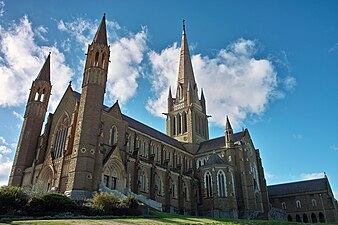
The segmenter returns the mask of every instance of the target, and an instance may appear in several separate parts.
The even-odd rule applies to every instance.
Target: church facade
[[[106,85],[110,50],[107,42],[106,25],[104,16],[93,40],[88,49],[83,78],[81,93],[74,91],[70,83],[55,112],[48,115],[44,129],[42,130],[52,89],[50,78],[50,54],[32,85],[25,112],[24,120],[10,177],[9,184],[23,187],[41,183],[47,191],[51,190],[63,193],[75,199],[86,199],[98,191],[115,191],[115,193],[131,194],[160,205],[163,211],[217,217],[248,218],[266,217],[269,210],[269,202],[265,178],[259,151],[254,145],[247,129],[237,132],[233,130],[227,117],[224,135],[209,140],[208,125],[208,116],[206,112],[206,102],[203,91],[199,96],[192,65],[184,25],[183,30],[176,90],[174,96],[169,88],[168,99],[168,109],[166,113],[166,135],[122,113],[117,101],[112,107],[103,104]]]

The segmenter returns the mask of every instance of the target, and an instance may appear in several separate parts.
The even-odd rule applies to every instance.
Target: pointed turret
[[[206,113],[206,103],[203,90],[202,88],[201,93],[201,100],[200,101],[202,108],[203,113]]]
[[[172,109],[173,104],[173,100],[172,96],[171,87],[169,87],[168,100],[168,111],[169,113]]]
[[[232,133],[233,132],[231,124],[229,120],[229,118],[227,115],[226,120],[226,126],[225,127],[226,131],[228,131]]]
[[[229,119],[228,115],[226,118],[225,133],[225,144],[226,148],[231,148],[232,146],[231,137],[233,133],[233,132]]]
[[[37,80],[43,80],[49,82],[50,82],[50,53],[51,55],[50,51],[49,54],[47,58],[36,79]]]
[[[93,40],[93,43],[99,43],[97,44],[107,45],[107,37],[106,28],[106,24],[105,19],[106,21],[105,15],[105,13],[102,19],[99,27],[97,31]]]

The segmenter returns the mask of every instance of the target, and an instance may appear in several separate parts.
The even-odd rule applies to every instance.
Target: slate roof
[[[311,192],[317,192],[324,191],[328,189],[327,185],[327,181],[326,178],[322,178],[318,179],[310,180],[283,184],[273,185],[267,186],[268,190],[269,196],[277,196],[293,194]]]
[[[220,148],[224,146],[225,146],[225,137],[223,136],[216,138],[205,141],[201,143],[198,150],[197,151],[198,154],[201,153],[207,152],[214,149]],[[241,140],[244,134],[243,130],[242,132],[234,133],[232,136],[231,140],[234,142]]]
[[[180,149],[185,150],[185,149],[181,142],[178,141],[165,134],[138,121],[126,115],[122,114],[122,118],[128,123],[130,127],[150,136],[154,138],[164,142]],[[73,94],[75,98],[79,101],[81,96],[81,94],[73,90]],[[107,111],[111,108],[106,106],[104,106],[104,110]]]
[[[123,119],[127,122],[128,122],[129,126],[148,135],[166,143],[183,150],[185,150],[185,149],[181,142],[178,141],[165,134],[150,127],[142,123],[123,114],[122,115]]]
[[[93,40],[93,43],[104,44],[102,45],[107,45],[107,39],[106,28],[106,24],[105,19],[106,21],[105,14],[102,19],[99,27],[97,31]]]
[[[49,82],[50,82],[50,52],[46,60],[37,77],[37,80],[43,80]]]

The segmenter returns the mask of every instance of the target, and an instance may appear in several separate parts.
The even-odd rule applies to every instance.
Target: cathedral
[[[166,135],[122,113],[118,102],[111,106],[104,105],[110,50],[107,40],[105,15],[102,20],[92,42],[88,47],[82,83],[81,93],[74,91],[70,83],[58,105],[54,113],[49,113],[43,130],[49,100],[52,90],[52,84],[50,80],[50,54],[47,58],[41,70],[32,84],[26,107],[23,124],[9,181],[10,185],[29,187],[38,183],[42,184],[46,191],[59,192],[78,200],[88,199],[96,192],[113,192],[118,196],[133,195],[150,207],[167,212],[217,217],[238,218],[266,218],[269,210],[269,199],[259,150],[255,148],[247,128],[235,133],[227,116],[224,135],[209,140],[208,121],[209,115],[206,114],[206,100],[203,92],[199,95],[191,61],[184,23],[178,69],[177,84],[174,93],[169,88],[166,117]]]

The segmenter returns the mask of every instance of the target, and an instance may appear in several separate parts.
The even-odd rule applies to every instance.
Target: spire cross
[[[183,26],[183,31],[185,34],[185,19],[182,20]]]

